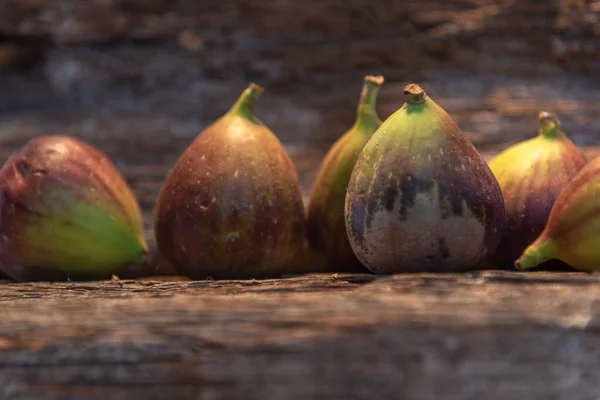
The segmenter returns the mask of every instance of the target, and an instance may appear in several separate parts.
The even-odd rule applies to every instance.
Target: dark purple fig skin
[[[374,273],[383,274],[422,272],[461,272],[477,268],[497,246],[504,228],[504,204],[499,186],[485,161],[449,115],[423,92],[417,85],[411,84],[405,88],[406,103],[383,123],[364,148],[355,165],[350,181],[346,198],[346,224],[350,241],[357,257]]]
[[[68,274],[52,265],[28,265],[26,261],[33,248],[39,254],[46,246],[36,246],[25,239],[22,228],[47,221],[47,217],[39,213],[62,209],[69,210],[70,204],[62,203],[65,198],[54,195],[58,191],[75,196],[72,200],[111,213],[115,218],[126,222],[138,235],[140,262],[148,249],[142,233],[142,217],[138,202],[124,178],[105,154],[91,145],[73,137],[60,135],[48,135],[32,139],[9,157],[0,171],[0,269],[13,280],[22,281],[40,280],[49,281],[80,280],[110,278],[113,272],[105,271],[80,271]],[[48,250],[48,260],[57,259],[51,246]],[[52,243],[53,237],[40,237],[36,240]],[[125,268],[139,264],[132,262],[117,267]],[[98,243],[83,243],[79,245],[98,246]]]
[[[251,84],[231,110],[201,133],[180,157],[170,172],[160,192],[155,211],[155,232],[158,249],[164,258],[179,272],[193,279],[238,279],[270,277],[297,271],[301,251],[306,235],[306,224],[302,194],[295,168],[284,147],[270,129],[259,121],[253,114],[254,103],[263,90],[259,85]]]
[[[514,270],[514,262],[530,244],[534,242],[544,229],[553,206],[559,195],[568,184],[588,162],[586,156],[562,131],[560,121],[555,114],[542,111],[539,115],[541,126],[539,134],[535,137],[510,147],[489,162],[492,170],[496,175],[503,193],[506,211],[506,225],[505,232],[494,254],[489,258],[487,267]],[[564,271],[573,270],[567,265],[557,260],[552,260],[537,268]],[[518,152],[522,153],[521,163],[515,163],[511,157]],[[504,162],[508,155],[508,163]]]

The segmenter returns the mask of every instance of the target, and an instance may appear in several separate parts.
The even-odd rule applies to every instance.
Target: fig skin
[[[504,226],[504,204],[500,188],[486,162],[449,115],[439,106],[416,84],[409,84],[404,91],[406,103],[386,120],[375,133],[361,152],[353,170],[347,192],[345,208],[348,235],[355,254],[374,273],[383,274],[412,272],[460,272],[476,268],[498,245]]]
[[[356,160],[362,149],[372,135],[382,123],[376,111],[376,100],[380,87],[384,81],[383,76],[365,76],[354,125],[337,140],[326,155],[317,174],[308,208],[308,236],[312,247],[323,255],[327,261],[326,270],[341,272],[369,272],[357,258],[349,243],[345,226],[344,207],[347,186]]]
[[[501,187],[505,201],[506,221],[505,233],[499,245],[488,261],[491,267],[512,269],[515,261],[523,252],[543,231],[554,203],[564,188],[588,162],[587,158],[567,136],[561,128],[561,122],[555,114],[543,111],[538,114],[541,125],[538,135],[508,148],[498,154],[489,164]]]
[[[220,118],[200,133],[175,163],[160,191],[155,210],[155,231],[157,246],[164,259],[180,273],[194,279],[231,279],[264,278],[297,271],[301,250],[306,237],[306,220],[301,190],[295,168],[284,147],[272,131],[253,114],[254,104],[264,89],[253,82],[241,95],[233,107]]]
[[[36,280],[105,279],[125,268],[140,262],[149,250],[143,236],[142,215],[137,201],[123,177],[104,153],[90,145],[74,137],[58,135],[48,135],[31,140],[10,156],[0,171],[0,269],[13,280],[21,281]]]
[[[600,270],[600,248],[598,244],[600,240],[600,204],[598,200],[600,196],[600,156],[590,161],[571,181],[562,191],[553,205],[546,225],[543,231],[535,241],[528,247],[514,264],[518,270],[528,270],[550,260],[559,260],[580,271],[591,272]]]

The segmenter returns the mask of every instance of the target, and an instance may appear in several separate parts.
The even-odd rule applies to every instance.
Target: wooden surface
[[[600,325],[600,279],[597,275],[486,272],[460,275],[412,275],[388,277],[318,275],[266,281],[220,282],[135,281],[49,284],[0,284],[0,395],[5,398],[52,399],[262,399],[529,399],[596,399],[600,390],[600,342],[597,336]]]

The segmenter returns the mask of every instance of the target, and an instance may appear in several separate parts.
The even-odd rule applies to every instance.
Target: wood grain
[[[279,280],[247,282],[179,282],[131,281],[66,284],[7,284],[0,286],[3,319],[0,328],[0,392],[4,398],[44,398],[129,399],[135,396],[151,399],[185,398],[230,399],[370,399],[374,398],[449,399],[497,399],[518,398],[539,399],[595,399],[598,392],[598,342],[600,281],[596,275],[531,273],[527,274],[487,272],[461,275],[412,275],[389,277],[315,275]]]

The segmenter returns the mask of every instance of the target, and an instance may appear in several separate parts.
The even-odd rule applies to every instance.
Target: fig
[[[410,272],[458,272],[473,269],[495,250],[504,228],[504,203],[500,187],[484,159],[447,112],[438,105],[416,84],[409,84],[403,89],[406,101],[402,107],[387,118],[369,140],[359,155],[349,182],[345,205],[346,225],[350,243],[359,260],[374,273],[383,274]]]
[[[355,163],[361,150],[382,122],[378,116],[376,109],[376,100],[380,87],[384,81],[383,76],[365,76],[355,119],[354,125],[336,141],[326,155],[317,174],[308,206],[308,235],[311,246],[322,254],[327,261],[327,268],[335,271],[346,272],[367,272],[365,268],[355,255],[348,240],[345,223],[344,208],[347,185]]]
[[[554,203],[543,231],[524,251],[522,255],[513,263],[518,270],[527,270],[537,266],[549,260],[559,260],[578,270],[590,272],[600,269],[600,248],[598,244],[600,240],[600,204],[598,200],[600,196],[600,156],[592,160],[567,184]]]
[[[0,269],[12,279],[21,281],[28,280],[83,279],[108,278],[122,269],[140,262],[148,250],[143,234],[142,217],[138,203],[124,178],[104,153],[92,146],[74,137],[58,135],[48,135],[33,139],[9,156],[0,173]]]
[[[489,260],[490,266],[502,268],[512,268],[515,261],[523,252],[543,231],[554,202],[564,188],[587,163],[587,158],[567,136],[562,129],[559,118],[553,113],[543,111],[538,114],[541,125],[538,135],[505,149],[490,161],[489,165],[501,187],[505,203],[506,221],[505,232],[496,250]]]
[[[306,219],[301,189],[295,167],[285,148],[274,133],[254,115],[255,103],[265,90],[259,84],[251,83],[228,111],[199,134],[173,165],[160,191],[155,208],[155,235],[158,249],[164,258],[176,271],[193,279],[239,279],[268,277],[294,272],[306,237]]]

